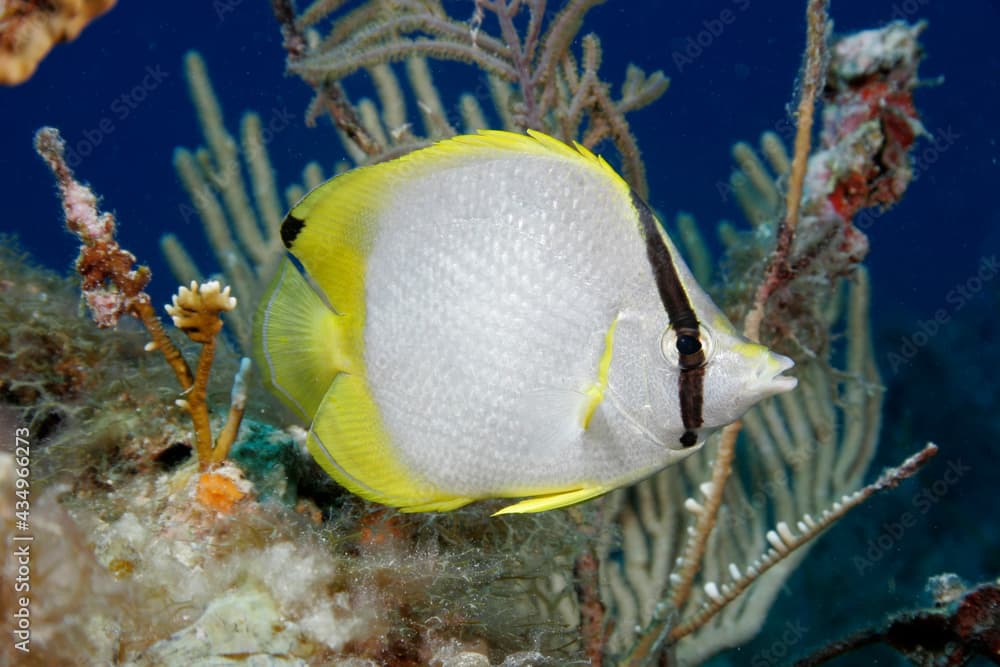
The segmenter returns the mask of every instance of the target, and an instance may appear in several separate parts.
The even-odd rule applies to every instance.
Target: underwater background
[[[900,201],[865,230],[871,240],[872,321],[877,359],[887,393],[879,449],[866,481],[930,440],[942,451],[920,475],[851,514],[821,539],[778,596],[759,638],[709,664],[784,664],[788,657],[860,628],[879,624],[889,612],[925,606],[924,582],[932,575],[953,571],[971,584],[1000,577],[1000,526],[996,517],[1000,444],[1000,320],[1000,264],[1000,55],[995,46],[1000,4],[992,0],[834,1],[829,8],[837,33],[876,27],[894,18],[929,22],[921,40],[927,54],[919,72],[928,84],[916,92],[916,105],[930,136],[919,139],[914,153],[918,175]],[[172,166],[173,150],[200,142],[200,129],[188,96],[181,60],[189,49],[202,53],[230,128],[246,109],[256,110],[275,135],[268,148],[275,172],[294,176],[309,159],[331,166],[344,152],[326,119],[309,129],[302,120],[313,91],[285,72],[285,50],[268,2],[245,0],[146,2],[123,0],[71,43],[57,46],[27,83],[0,89],[0,196],[4,205],[1,232],[13,234],[39,264],[69,274],[78,241],[65,231],[51,176],[32,148],[33,133],[44,124],[59,127],[77,161],[71,163],[80,179],[91,184],[119,219],[119,240],[154,271],[149,291],[157,304],[168,303],[174,282],[157,246],[162,233],[176,233],[203,268],[215,262]],[[739,207],[723,188],[732,167],[731,145],[771,129],[791,141],[790,110],[801,60],[804,9],[801,2],[750,0],[688,3],[617,0],[600,5],[588,15],[586,29],[599,31],[604,44],[603,74],[614,82],[630,61],[648,70],[663,69],[672,84],[661,100],[629,117],[645,161],[651,204],[670,220],[679,210],[694,213],[710,239],[717,220],[740,218]],[[436,82],[446,102],[468,87],[467,75],[452,83],[452,67],[433,64]],[[694,55],[689,44],[726,10],[736,17]],[[889,650],[875,648],[839,664],[906,664]],[[472,2],[446,1],[449,11],[472,14]],[[917,516],[903,527],[902,515]]]

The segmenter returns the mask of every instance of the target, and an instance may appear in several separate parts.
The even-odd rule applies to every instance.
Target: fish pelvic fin
[[[611,488],[600,486],[588,486],[586,487],[528,498],[512,505],[507,506],[496,512],[492,516],[517,513],[532,513],[561,508],[582,502],[601,495],[611,490]]]

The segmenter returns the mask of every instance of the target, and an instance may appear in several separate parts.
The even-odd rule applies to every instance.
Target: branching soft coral
[[[224,460],[235,439],[244,409],[246,396],[243,379],[249,364],[243,364],[235,382],[229,419],[217,442],[212,441],[206,396],[209,376],[222,323],[220,314],[236,307],[236,299],[216,281],[182,287],[167,310],[177,326],[202,347],[196,371],[192,372],[180,351],[166,334],[144,290],[150,279],[150,272],[146,266],[135,267],[136,256],[121,247],[115,238],[115,219],[111,213],[98,211],[96,196],[90,188],[77,181],[65,158],[65,143],[55,128],[42,128],[35,135],[35,149],[53,171],[59,186],[67,227],[81,239],[82,245],[76,268],[81,277],[84,298],[98,326],[104,328],[115,327],[123,315],[132,315],[142,322],[153,340],[146,347],[147,351],[160,350],[175,374],[187,397],[176,402],[190,414],[195,427],[196,447],[201,468],[205,470]]]
[[[733,295],[746,286],[739,276],[755,278],[760,260],[760,241],[775,244],[747,317],[753,335],[797,359],[822,355],[828,343],[819,310],[838,278],[852,274],[869,252],[868,238],[853,221],[859,212],[870,207],[888,208],[899,201],[913,176],[911,153],[915,140],[925,132],[913,103],[913,91],[921,83],[916,72],[923,54],[917,39],[926,25],[895,22],[882,28],[840,37],[831,44],[825,79],[817,78],[815,92],[823,104],[820,144],[807,158],[791,166],[790,184],[799,187],[787,197],[781,225],[773,225],[773,214],[766,210],[754,211],[756,243],[744,243],[730,249]],[[776,193],[761,191],[772,188],[766,175],[756,173],[761,166],[746,148],[736,152],[746,185],[737,188],[737,197],[761,202],[773,199]],[[771,156],[776,149],[768,138],[763,149]],[[741,305],[749,308],[744,295]]]

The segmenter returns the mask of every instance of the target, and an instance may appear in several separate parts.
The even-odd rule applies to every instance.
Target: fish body
[[[342,485],[365,498],[411,511],[445,511],[485,498],[525,498],[501,512],[539,511],[572,504],[637,481],[697,451],[711,431],[735,420],[758,399],[792,388],[796,380],[780,375],[792,362],[742,338],[696,282],[648,207],[602,159],[539,133],[485,132],[453,138],[386,163],[356,169],[318,186],[291,210],[280,231],[289,253],[259,307],[255,329],[257,356],[269,386],[309,424],[307,446],[320,465]]]

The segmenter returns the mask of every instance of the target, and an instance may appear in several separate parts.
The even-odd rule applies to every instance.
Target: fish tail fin
[[[290,260],[285,259],[265,294],[255,316],[254,335],[254,350],[266,384],[306,422],[311,420],[336,375],[343,370],[347,359],[345,324]]]

